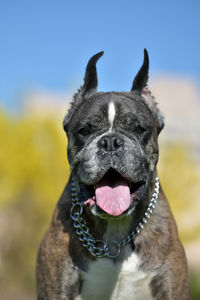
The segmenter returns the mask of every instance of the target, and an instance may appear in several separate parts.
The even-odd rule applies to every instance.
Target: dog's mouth
[[[99,210],[111,216],[119,216],[127,212],[130,208],[134,206],[138,200],[142,199],[145,193],[145,181],[130,182],[123,176],[113,169],[109,169],[103,177],[93,186],[86,186],[91,196],[88,200],[85,201],[84,205],[90,205],[90,207],[97,206]]]

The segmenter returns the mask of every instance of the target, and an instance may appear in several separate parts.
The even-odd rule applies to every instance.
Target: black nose
[[[101,138],[98,142],[98,147],[103,150],[107,152],[116,151],[120,149],[124,144],[124,140],[118,136],[113,134],[109,135],[106,135]]]

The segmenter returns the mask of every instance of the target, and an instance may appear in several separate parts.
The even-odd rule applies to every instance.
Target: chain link
[[[133,241],[143,228],[152,213],[154,209],[158,199],[159,189],[159,180],[156,176],[155,185],[155,191],[152,196],[151,200],[149,204],[142,220],[140,221],[135,230],[119,242],[115,241],[111,241],[107,243],[102,240],[95,240],[91,233],[90,234],[89,229],[85,221],[82,216],[83,211],[84,207],[84,203],[79,201],[76,190],[76,186],[74,178],[72,176],[71,188],[72,202],[72,206],[70,212],[70,216],[74,222],[74,227],[79,239],[84,247],[94,256],[98,258],[107,257],[114,259],[119,256],[122,247],[124,247],[132,241]]]

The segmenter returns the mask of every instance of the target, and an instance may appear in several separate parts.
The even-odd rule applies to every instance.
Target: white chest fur
[[[130,246],[127,246],[126,253],[127,260],[126,258],[123,262],[114,263],[111,259],[102,258],[90,264],[88,272],[82,272],[81,275],[83,282],[82,290],[81,294],[76,300],[113,300],[117,299],[121,300],[130,299],[136,300],[153,299],[151,295],[151,291],[149,285],[151,278],[151,274],[147,274],[139,270],[139,258],[135,253],[131,253]]]

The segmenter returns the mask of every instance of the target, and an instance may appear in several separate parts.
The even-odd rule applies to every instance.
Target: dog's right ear
[[[67,131],[68,125],[71,119],[71,118],[77,109],[84,99],[88,98],[88,97],[97,92],[98,80],[96,66],[96,64],[99,59],[104,53],[103,51],[100,52],[91,57],[87,65],[85,74],[84,78],[84,82],[83,87],[82,85],[76,94],[75,92],[75,94],[72,101],[71,106],[68,113],[65,117],[63,122],[64,130]]]
[[[84,84],[82,88],[82,92],[83,96],[89,96],[97,91],[98,80],[97,75],[96,64],[99,59],[104,53],[103,51],[100,52],[91,57],[87,65],[84,80]]]

